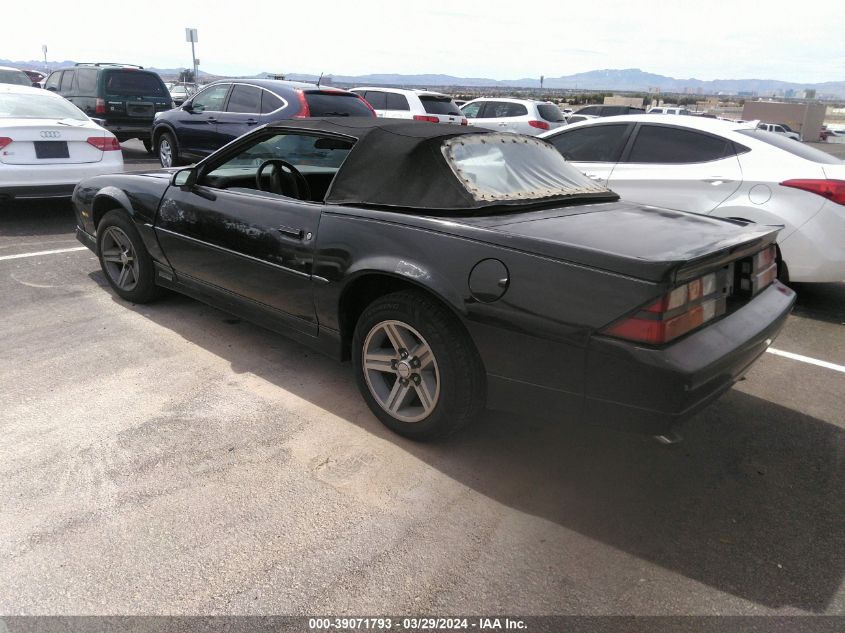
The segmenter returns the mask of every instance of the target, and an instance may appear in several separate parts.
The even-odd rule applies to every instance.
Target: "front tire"
[[[174,137],[170,132],[164,132],[158,138],[156,145],[156,153],[159,159],[161,166],[165,168],[181,166],[182,162],[179,156],[178,147]]]
[[[358,386],[367,404],[383,424],[400,435],[419,440],[448,436],[473,421],[483,409],[486,399],[486,382],[482,363],[469,336],[457,318],[444,306],[425,293],[410,290],[393,293],[378,299],[367,307],[357,322],[353,338],[352,360]]]
[[[105,214],[97,227],[97,251],[100,264],[110,286],[122,299],[135,303],[146,303],[159,297],[160,289],[155,283],[155,270],[152,259],[131,219],[122,210],[112,210]]]

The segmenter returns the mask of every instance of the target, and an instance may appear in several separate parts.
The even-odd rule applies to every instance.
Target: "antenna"
[[[324,74],[322,71],[317,81],[317,86],[319,87]]]

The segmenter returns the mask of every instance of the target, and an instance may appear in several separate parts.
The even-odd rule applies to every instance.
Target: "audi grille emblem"
[[[56,131],[41,131],[40,134],[42,138],[60,138],[60,132]]]

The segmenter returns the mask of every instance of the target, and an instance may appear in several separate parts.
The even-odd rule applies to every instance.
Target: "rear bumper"
[[[587,361],[587,373],[584,415],[588,421],[601,425],[654,434],[665,433],[673,425],[697,412],[730,388],[769,346],[783,326],[795,300],[795,293],[779,282],[775,282],[746,305],[719,321],[663,349],[646,348],[615,339],[596,337],[591,340]]]
[[[812,218],[777,244],[788,267],[790,281],[803,282],[835,283],[845,280],[845,206],[829,201]]]
[[[0,197],[22,198],[37,198],[70,197],[76,184],[86,178],[98,175],[123,172],[122,153],[116,152],[105,152],[103,160],[92,163],[31,165],[0,164]]]
[[[61,185],[25,186],[13,186],[11,187],[0,185],[0,199],[33,199],[56,198],[70,198],[76,184],[63,184]]]
[[[106,120],[104,127],[113,134],[121,141],[136,138],[143,140],[152,138],[152,133],[153,120],[138,122],[113,122]]]

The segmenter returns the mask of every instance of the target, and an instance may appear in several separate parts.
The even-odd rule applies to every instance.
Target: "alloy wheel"
[[[123,230],[116,226],[109,226],[105,230],[101,243],[101,254],[105,269],[114,284],[123,291],[132,291],[136,286],[140,275],[138,258],[131,240]]]
[[[159,156],[160,162],[163,167],[172,167],[172,147],[167,137],[163,137],[159,143]]]
[[[362,366],[367,385],[372,395],[381,408],[397,420],[410,423],[422,421],[429,416],[437,405],[440,395],[440,375],[436,359],[429,345],[419,332],[407,324],[400,321],[391,320],[378,323],[369,331],[362,348]]]

